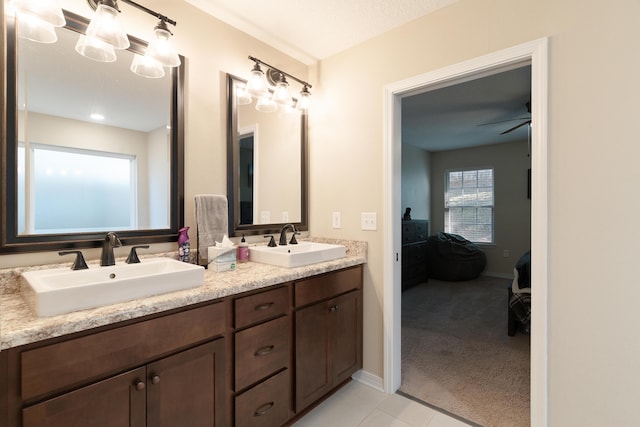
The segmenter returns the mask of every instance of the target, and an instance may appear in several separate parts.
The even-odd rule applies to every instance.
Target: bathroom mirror
[[[184,66],[166,70],[163,78],[148,79],[135,74],[128,69],[136,52],[143,53],[147,43],[132,36],[130,50],[116,51],[117,61],[108,63],[96,62],[81,56],[75,50],[75,44],[89,22],[83,17],[64,10],[67,26],[56,30],[58,41],[52,44],[39,43],[16,37],[17,25],[13,17],[5,16],[4,28],[7,44],[7,55],[2,70],[6,83],[4,128],[2,132],[2,188],[0,253],[10,253],[100,246],[107,231],[116,231],[126,245],[141,243],[177,241],[178,228],[183,225],[183,108]]]
[[[233,75],[227,74],[228,116],[227,125],[228,147],[228,189],[229,211],[229,234],[233,236],[274,233],[278,233],[284,224],[291,223],[300,231],[308,230],[307,209],[307,113],[303,114],[300,110],[288,111],[281,106],[274,112],[256,111],[256,98],[249,104],[240,104],[237,98],[238,88],[244,85],[246,81]]]

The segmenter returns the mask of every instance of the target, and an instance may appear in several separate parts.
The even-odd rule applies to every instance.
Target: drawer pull
[[[151,380],[153,384],[158,384],[160,381],[160,377],[157,375],[153,375],[155,376],[152,376]]]
[[[138,380],[135,384],[135,386],[136,390],[140,391],[145,389],[145,382],[140,380]]]
[[[267,403],[257,408],[254,414],[254,416],[261,416],[267,414],[274,406],[274,401]]]
[[[256,356],[263,356],[268,354],[274,349],[274,345],[269,345],[271,346],[266,346],[259,349],[253,354]]]
[[[255,311],[261,311],[266,310],[272,307],[275,303],[273,302],[269,302],[267,303],[266,303],[255,306]]]
[[[333,305],[335,306],[331,306],[329,310],[331,311],[329,312],[334,312],[338,309],[339,305]]]

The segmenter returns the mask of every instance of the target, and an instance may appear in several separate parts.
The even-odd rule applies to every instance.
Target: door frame
[[[531,152],[532,160],[531,197],[531,225],[532,281],[535,285],[535,291],[532,296],[531,355],[531,378],[530,382],[531,400],[531,426],[543,426],[547,425],[548,401],[548,314],[547,310],[548,276],[547,136],[548,88],[548,38],[545,37],[423,74],[386,85],[383,92],[383,208],[385,217],[383,259],[383,305],[384,389],[388,394],[397,391],[401,382],[401,157],[401,100],[405,97],[489,75],[530,64],[532,73],[531,104],[532,129]]]

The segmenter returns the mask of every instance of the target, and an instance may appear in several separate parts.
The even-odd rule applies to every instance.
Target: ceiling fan
[[[494,122],[486,123],[479,125],[480,126],[502,123],[519,120],[524,120],[524,121],[500,133],[502,135],[509,133],[523,126],[527,125],[531,123],[531,117],[522,117],[520,118],[512,119]],[[526,104],[527,113],[531,114],[531,104],[529,100]]]

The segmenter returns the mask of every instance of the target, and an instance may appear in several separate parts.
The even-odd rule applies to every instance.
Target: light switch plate
[[[341,212],[333,212],[332,215],[332,227],[335,229],[340,229],[341,227]]]
[[[361,215],[361,229],[364,230],[369,230],[373,231],[377,230],[377,214],[374,212],[362,212]]]

